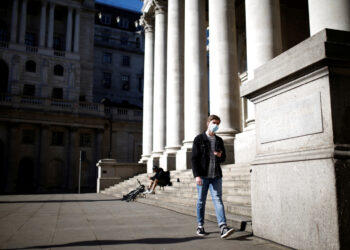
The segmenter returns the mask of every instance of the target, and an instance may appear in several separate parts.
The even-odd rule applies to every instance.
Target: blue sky
[[[97,3],[103,3],[114,6],[119,7],[121,7],[130,10],[141,12],[141,10],[143,3],[141,0],[96,0]]]

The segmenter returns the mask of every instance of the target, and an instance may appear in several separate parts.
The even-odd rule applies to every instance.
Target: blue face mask
[[[216,124],[209,124],[209,130],[214,133],[219,129],[219,126]]]

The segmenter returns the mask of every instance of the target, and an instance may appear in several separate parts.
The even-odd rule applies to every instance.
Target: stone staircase
[[[251,232],[251,207],[250,184],[250,165],[245,164],[222,165],[223,177],[223,199],[226,215],[228,225],[232,226],[238,229]],[[141,196],[136,200],[139,202],[164,208],[188,215],[196,216],[196,205],[197,193],[195,181],[192,174],[192,170],[186,170],[182,171],[170,171],[171,180],[173,185],[165,187],[164,190],[158,187],[156,189],[156,194],[149,194]],[[102,191],[101,193],[119,198],[126,194],[138,186],[137,179],[146,186],[149,185],[148,174],[140,174],[123,182]],[[216,222],[216,216],[209,190],[206,207],[206,219],[212,221]]]

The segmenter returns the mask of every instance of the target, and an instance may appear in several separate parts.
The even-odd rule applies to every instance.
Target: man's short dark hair
[[[216,115],[213,114],[209,116],[207,120],[207,124],[208,124],[213,120],[218,120],[220,123],[221,121],[220,117],[219,117]]]

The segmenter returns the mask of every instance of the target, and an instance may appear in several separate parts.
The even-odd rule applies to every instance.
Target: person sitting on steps
[[[153,166],[153,173],[155,173],[154,176],[148,178],[151,180],[150,184],[147,189],[144,193],[147,194],[155,194],[155,189],[159,182],[160,181],[162,181],[162,178],[164,174],[164,170],[161,168],[157,166]]]

